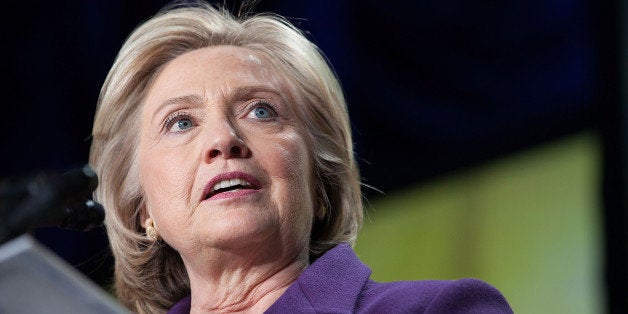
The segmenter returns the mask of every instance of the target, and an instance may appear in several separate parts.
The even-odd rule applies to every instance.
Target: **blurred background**
[[[626,5],[619,0],[427,1],[320,0],[316,1],[261,0],[256,7],[257,12],[272,11],[286,16],[316,42],[332,63],[346,91],[367,202],[367,218],[356,245],[357,254],[373,269],[373,278],[382,281],[475,277],[489,282],[503,292],[517,313],[620,313],[628,311],[628,217],[626,213],[627,144],[625,78],[628,63],[625,31]],[[12,0],[3,2],[0,61],[2,80],[0,178],[26,177],[43,171],[64,171],[87,163],[92,122],[99,90],[120,46],[134,27],[158,11],[167,1],[78,0],[33,2]],[[81,233],[52,227],[32,230],[35,237],[106,290],[110,283],[113,265],[103,228]],[[241,1],[219,1],[237,9]]]

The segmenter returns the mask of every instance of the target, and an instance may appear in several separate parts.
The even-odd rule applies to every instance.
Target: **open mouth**
[[[213,185],[209,190],[204,196],[204,201],[212,197],[221,193],[229,192],[233,192],[243,190],[256,189],[254,185],[250,182],[245,179],[241,178],[235,178],[231,179],[227,179],[221,180]]]

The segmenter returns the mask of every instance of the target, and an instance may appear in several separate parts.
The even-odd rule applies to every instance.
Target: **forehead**
[[[284,94],[289,91],[278,70],[264,57],[247,48],[231,46],[216,46],[194,50],[177,57],[168,63],[157,76],[148,92],[146,102],[150,103],[155,100],[171,97],[175,94],[182,93],[192,93],[201,95],[207,98],[217,97],[217,91],[221,94],[228,93],[230,89],[250,85],[264,85],[276,89]]]

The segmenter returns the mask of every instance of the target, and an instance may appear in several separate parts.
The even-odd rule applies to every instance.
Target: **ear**
[[[140,210],[139,217],[140,215],[140,223],[143,228],[146,228],[149,223],[149,218],[152,222],[152,219],[149,212],[148,211],[144,205]]]

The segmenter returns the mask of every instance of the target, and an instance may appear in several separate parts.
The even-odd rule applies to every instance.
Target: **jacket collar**
[[[348,244],[342,243],[329,250],[308,267],[275,303],[268,309],[266,313],[285,312],[295,312],[310,313],[317,312],[350,313],[354,312],[359,295],[370,276],[371,270],[361,262]]]

